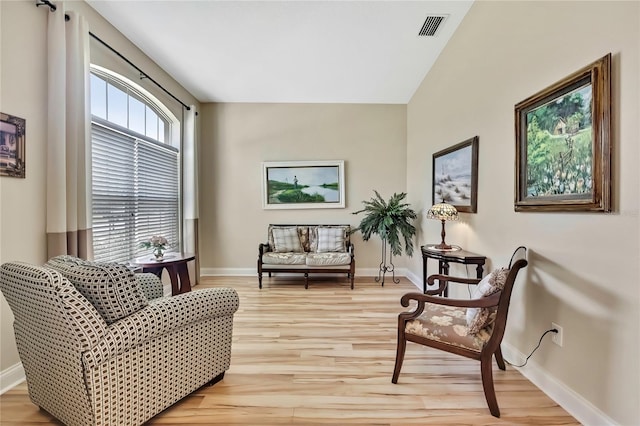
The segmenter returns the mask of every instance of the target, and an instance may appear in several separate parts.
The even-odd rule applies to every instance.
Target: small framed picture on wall
[[[0,113],[0,176],[7,176],[21,178],[25,178],[25,140],[26,120],[22,118],[17,117],[4,113]]]
[[[452,205],[460,212],[477,213],[478,148],[479,138],[475,136],[462,142],[433,154],[432,175],[432,199],[434,204],[445,202]]]

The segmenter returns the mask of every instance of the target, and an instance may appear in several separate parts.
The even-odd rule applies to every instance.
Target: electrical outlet
[[[552,322],[551,327],[552,329],[556,329],[558,333],[553,333],[552,336],[552,342],[561,347],[563,346],[563,328],[557,324]]]

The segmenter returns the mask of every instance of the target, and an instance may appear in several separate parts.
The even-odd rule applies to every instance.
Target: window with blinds
[[[125,262],[150,251],[140,247],[140,242],[154,235],[161,235],[167,238],[170,243],[175,245],[179,240],[179,189],[178,150],[170,146],[140,137],[134,137],[107,125],[99,123],[95,118],[92,124],[93,230],[94,260],[100,261]]]
[[[140,247],[140,243],[154,236],[164,236],[169,242],[169,248],[180,250],[180,178],[178,141],[171,141],[171,123],[178,123],[152,95],[135,83],[106,69],[92,65],[90,79],[91,84],[92,142],[92,206],[94,259],[98,261],[125,262],[146,254],[151,255],[150,250]]]

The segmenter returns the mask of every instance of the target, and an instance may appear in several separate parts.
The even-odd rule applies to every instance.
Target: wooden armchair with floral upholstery
[[[499,369],[506,370],[500,347],[505,330],[512,288],[519,270],[527,266],[526,248],[521,246],[516,249],[511,258],[508,268],[497,269],[482,279],[461,278],[443,275],[431,275],[427,281],[432,286],[438,279],[440,288],[422,293],[407,293],[401,299],[402,306],[408,307],[411,300],[418,302],[415,310],[398,314],[398,338],[396,359],[392,382],[397,383],[404,358],[407,341],[416,343],[477,360],[481,363],[481,375],[485,397],[491,413],[494,417],[500,417],[492,376],[492,358],[494,354]],[[439,297],[450,282],[476,285],[469,300]]]

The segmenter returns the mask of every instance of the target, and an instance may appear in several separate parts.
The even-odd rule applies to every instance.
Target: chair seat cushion
[[[468,331],[465,308],[447,306],[430,303],[425,303],[425,308],[422,314],[417,319],[407,322],[405,329],[405,333],[419,336],[454,346],[465,348],[473,351],[480,352],[491,336],[493,326],[491,325],[482,329],[477,333],[471,335]]]
[[[306,259],[306,253],[298,253],[292,252],[286,253],[268,252],[263,254],[262,259],[263,264],[280,265],[305,265]]]
[[[351,261],[351,257],[349,253],[339,253],[310,253],[307,255],[306,264],[309,266],[330,266],[345,265],[349,265]]]

